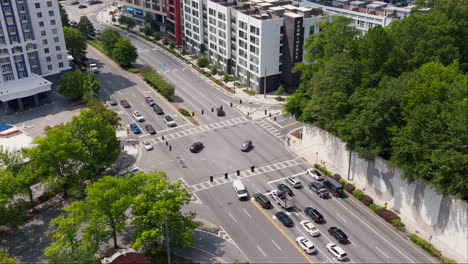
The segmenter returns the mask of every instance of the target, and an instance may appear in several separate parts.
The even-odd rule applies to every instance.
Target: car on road
[[[90,70],[94,73],[98,73],[99,71],[99,70],[96,63],[91,63],[90,65],[89,63]]]
[[[288,227],[292,227],[294,225],[293,221],[288,215],[283,212],[280,211],[275,214],[276,218],[285,226]]]
[[[217,116],[225,116],[225,111],[221,108],[217,108],[217,110],[216,108]]]
[[[318,212],[318,210],[311,207],[306,207],[304,210],[305,213],[315,221],[313,222],[319,223],[323,222],[324,219],[321,213]]]
[[[333,256],[337,258],[338,261],[344,261],[347,257],[347,255],[343,249],[342,249],[337,245],[333,243],[328,243],[326,246],[328,252],[330,252]]]
[[[148,105],[152,106],[156,104],[154,100],[150,97],[145,97],[145,101]]]
[[[287,185],[283,184],[278,184],[280,185],[277,185],[278,190],[282,191],[282,192],[286,193],[290,196],[294,196],[293,192],[292,191]]]
[[[88,4],[91,5],[99,4],[103,2],[102,1],[96,0],[88,0]]]
[[[141,132],[141,131],[138,126],[134,123],[131,123],[130,126],[131,129],[134,134],[140,134]]]
[[[300,181],[295,177],[289,177],[286,179],[287,183],[288,183],[293,186],[293,187],[297,189],[302,187],[302,185]]]
[[[87,6],[82,4],[78,6],[79,9],[83,9],[88,7]]]
[[[167,115],[165,116],[164,117],[165,123],[170,127],[175,127],[176,125],[175,121],[174,120],[171,116]]]
[[[196,153],[200,152],[203,148],[204,146],[202,142],[196,142],[191,145],[190,150],[192,153]]]
[[[70,5],[77,5],[81,3],[78,1],[74,1],[70,3],[72,4]]]
[[[254,197],[257,202],[264,208],[266,209],[270,209],[272,206],[272,205],[268,198],[264,195],[260,193],[256,194],[254,194]]]
[[[148,124],[145,125],[145,130],[150,134],[156,134],[156,131],[152,125]]]
[[[320,231],[310,222],[306,220],[304,220],[300,222],[300,224],[305,231],[310,235],[312,236],[316,236],[320,235]]]
[[[127,100],[121,100],[120,103],[124,108],[130,108],[131,107]]]
[[[143,140],[143,144],[146,150],[148,151],[153,150],[153,146],[151,144],[149,140],[145,140],[144,142]]]
[[[319,181],[324,179],[321,173],[317,170],[313,168],[309,168],[308,170],[307,168],[307,173],[311,176],[316,180],[320,180]]]
[[[341,197],[344,195],[343,190],[343,185],[340,184],[337,180],[333,179],[329,179],[329,180],[324,181],[323,186],[328,189],[331,193],[332,194],[337,197]]]
[[[70,20],[69,23],[70,27],[75,28],[79,27],[78,26],[78,23],[76,21]]]
[[[307,254],[312,254],[316,252],[316,249],[312,242],[310,240],[303,236],[300,236],[296,238],[296,242],[298,246],[302,248]]]
[[[329,193],[328,191],[324,186],[317,182],[312,182],[308,185],[310,189],[322,198],[325,199],[329,198]]]
[[[233,183],[233,188],[239,200],[248,200],[249,195],[247,190],[243,184],[241,180],[234,180]]]
[[[328,230],[329,234],[335,238],[339,241],[337,242],[344,243],[348,242],[348,238],[346,234],[340,229],[336,227],[330,227]]]
[[[133,114],[134,118],[139,122],[141,122],[145,121],[145,119],[142,114],[138,111],[134,111]]]
[[[156,103],[152,106],[153,108],[153,110],[157,113],[155,114],[161,115],[165,114],[164,113],[163,109],[158,105]]]
[[[250,140],[245,140],[242,145],[241,147],[241,151],[245,152],[249,151],[252,147],[252,141]]]
[[[110,105],[114,106],[118,104],[117,102],[113,96],[111,96],[110,95],[109,100]]]

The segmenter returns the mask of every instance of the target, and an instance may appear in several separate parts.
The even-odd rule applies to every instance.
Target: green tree
[[[15,264],[19,262],[17,258],[15,257],[11,257],[9,254],[8,250],[4,248],[0,248],[0,263],[5,264]]]
[[[124,16],[120,16],[119,20],[117,21],[121,24],[126,26],[128,30],[132,30],[136,25],[136,21],[131,18]]]
[[[101,119],[112,126],[115,130],[121,123],[121,119],[117,113],[104,107],[99,99],[95,98],[93,98],[87,102],[87,105],[92,112]]]
[[[118,62],[121,67],[127,68],[131,66],[131,64],[135,62],[138,56],[136,47],[132,45],[130,39],[124,38],[122,38],[118,40],[112,53],[113,58]]]
[[[23,224],[26,216],[29,205],[25,200],[21,199],[15,199],[17,195],[22,193],[22,187],[13,173],[13,172],[6,169],[0,169],[0,226],[6,226],[15,227]]]
[[[185,56],[187,54],[187,50],[185,46],[183,46],[181,50],[181,55]]]
[[[214,64],[211,68],[210,74],[212,75],[216,75],[218,72],[216,64],[215,66]]]
[[[118,20],[118,23],[125,26],[127,24],[128,18],[125,16],[120,16]]]
[[[149,254],[154,254],[159,251],[164,239],[169,239],[170,244],[185,247],[193,242],[193,230],[197,225],[193,220],[196,214],[192,213],[182,213],[181,208],[190,202],[190,195],[181,184],[180,181],[173,183],[168,182],[166,174],[160,171],[154,171],[146,174],[138,173],[145,178],[145,184],[140,190],[134,201],[132,213],[134,217],[133,222],[136,229],[132,246],[137,249],[143,249]],[[166,231],[170,235],[166,238]]]
[[[58,91],[64,96],[75,100],[79,99],[83,99],[86,101],[90,99],[89,79],[88,72],[84,72],[82,73],[78,71],[73,71],[62,74]],[[91,73],[91,85],[94,95],[100,90],[100,85],[96,78],[95,73]]]
[[[151,28],[152,27],[146,26],[143,28],[143,31],[144,35],[148,37],[151,36],[152,36],[153,32]]]
[[[80,31],[76,29],[68,27],[64,27],[63,29],[66,46],[70,55],[71,55],[76,59],[82,60],[81,59],[85,58],[86,52],[86,39],[85,39]]]
[[[173,48],[175,48],[176,44],[174,41],[170,41],[169,46],[171,51],[175,49]]]
[[[48,263],[53,264],[73,263],[92,264],[99,264],[101,263],[100,259],[95,257],[93,252],[90,252],[90,250],[82,246],[81,246],[74,249],[70,249],[62,248],[52,252],[48,256]]]
[[[86,16],[81,16],[78,25],[78,29],[83,35],[86,38],[91,34],[95,32],[95,29],[93,25]]]
[[[209,65],[209,61],[207,57],[201,54],[201,55],[198,56],[197,61],[197,65],[201,68],[207,67]]]
[[[285,90],[283,86],[284,85],[279,85],[279,86],[275,93],[277,95],[282,95],[283,94]]]
[[[64,9],[61,3],[58,3],[60,15],[61,17],[62,26],[65,27],[69,27],[69,20],[68,15]]]
[[[111,55],[113,50],[114,50],[115,45],[120,38],[121,38],[120,33],[117,29],[107,28],[101,33],[101,34],[99,39],[102,43],[107,52],[108,55]]]
[[[169,46],[169,40],[166,36],[163,41],[163,45],[167,46],[168,44]]]
[[[161,37],[159,32],[154,32],[153,36],[154,38],[154,40],[159,41]]]

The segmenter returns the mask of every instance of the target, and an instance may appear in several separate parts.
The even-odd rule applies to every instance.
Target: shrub
[[[140,71],[140,69],[138,68],[129,68],[128,71],[132,73],[139,73]]]
[[[353,184],[347,183],[346,182],[345,189],[345,190],[351,193],[355,190],[355,186]]]
[[[153,36],[154,40],[159,41],[161,38],[160,33],[158,32],[154,32]]]
[[[342,179],[339,179],[338,181],[342,186],[346,186],[347,183],[346,180]]]
[[[367,206],[368,206],[373,203],[373,198],[372,198],[369,196],[365,194],[364,194],[361,200],[361,202]]]
[[[204,74],[203,75],[207,77],[210,77],[211,75],[212,74],[208,72],[204,72]]]
[[[181,51],[181,55],[183,55],[183,56],[187,54],[187,50],[186,47],[182,47]]]
[[[280,96],[278,96],[274,98],[275,100],[280,101],[284,101],[284,98]]]
[[[167,82],[159,75],[154,71],[152,70],[148,71],[143,74],[144,80],[150,85],[158,91],[165,97],[168,99],[174,94],[175,89],[171,84]]]
[[[384,208],[380,208],[375,211],[375,212],[378,216],[382,217],[385,210],[386,212],[386,209]]]
[[[394,211],[389,210],[385,210],[382,212],[382,216],[381,216],[385,221],[390,223],[394,220],[400,220],[400,217],[393,212]]]
[[[227,74],[225,74],[223,78],[223,80],[225,83],[233,81],[233,77]]]
[[[372,203],[369,205],[369,206],[372,211],[375,212],[376,212],[381,209],[385,209],[385,208],[376,204]]]
[[[218,71],[217,68],[216,64],[215,66],[214,64],[211,68],[210,74],[212,75],[216,75]]]
[[[437,257],[441,256],[441,254],[439,250],[435,249],[433,245],[418,236],[414,234],[411,234],[410,236],[410,240],[416,244],[420,246],[428,253],[432,256]]]
[[[328,171],[325,167],[318,164],[314,164],[314,167],[317,169],[322,171],[326,176],[330,177],[332,175],[331,172]]]
[[[152,68],[150,67],[142,67],[144,68],[140,68],[139,71],[142,75],[143,74],[149,71],[152,71]]]
[[[222,82],[218,80],[214,80],[214,81],[217,85],[221,86],[224,84]]]
[[[398,230],[403,231],[401,232],[406,232],[406,229],[404,225],[401,221],[400,219],[393,219],[395,220],[391,220],[392,225]]]
[[[144,35],[148,37],[152,35],[153,32],[151,28],[147,26],[145,26],[142,31],[143,31]]]
[[[275,94],[278,95],[282,95],[283,94],[285,90],[283,86],[281,84],[276,91]]]
[[[342,178],[340,174],[334,173],[336,174],[333,174],[332,178],[338,181],[339,180]]]
[[[112,17],[112,22],[116,22],[117,21],[115,17],[113,15]]]
[[[180,113],[184,116],[188,116],[187,117],[191,116],[190,112],[187,110],[183,108],[179,108],[181,109],[178,109],[179,113]]]
[[[209,65],[209,61],[207,57],[203,55],[200,55],[197,59],[197,65],[201,68],[207,67]]]
[[[359,200],[361,200],[361,199],[364,194],[360,189],[356,189],[352,192],[355,197]]]
[[[169,40],[166,36],[163,41],[163,45],[167,46],[169,44]]]
[[[445,264],[455,264],[458,263],[454,260],[449,258],[443,257],[442,258],[442,263]]]
[[[174,50],[174,49],[176,45],[177,44],[173,41],[170,41],[169,45],[170,49],[170,50]]]

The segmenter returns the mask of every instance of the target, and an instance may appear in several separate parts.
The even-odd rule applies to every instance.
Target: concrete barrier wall
[[[312,163],[320,163],[333,173],[338,173],[344,178],[372,197],[377,204],[382,205],[388,203],[387,208],[393,210],[400,215],[408,230],[431,242],[437,248],[442,251],[442,255],[455,259],[459,263],[468,263],[468,230],[468,208],[466,202],[438,195],[428,186],[421,182],[409,184],[403,181],[400,177],[401,173],[400,169],[389,166],[388,161],[378,157],[372,161],[368,161],[358,158],[356,153],[346,150],[345,145],[340,139],[325,131],[313,127],[305,126],[303,130],[303,138],[291,145],[291,149],[297,154]]]

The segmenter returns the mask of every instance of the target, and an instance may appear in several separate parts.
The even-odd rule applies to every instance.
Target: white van
[[[234,190],[237,195],[240,201],[241,200],[248,199],[248,194],[247,190],[243,184],[241,180],[237,180],[233,181],[233,186]]]

